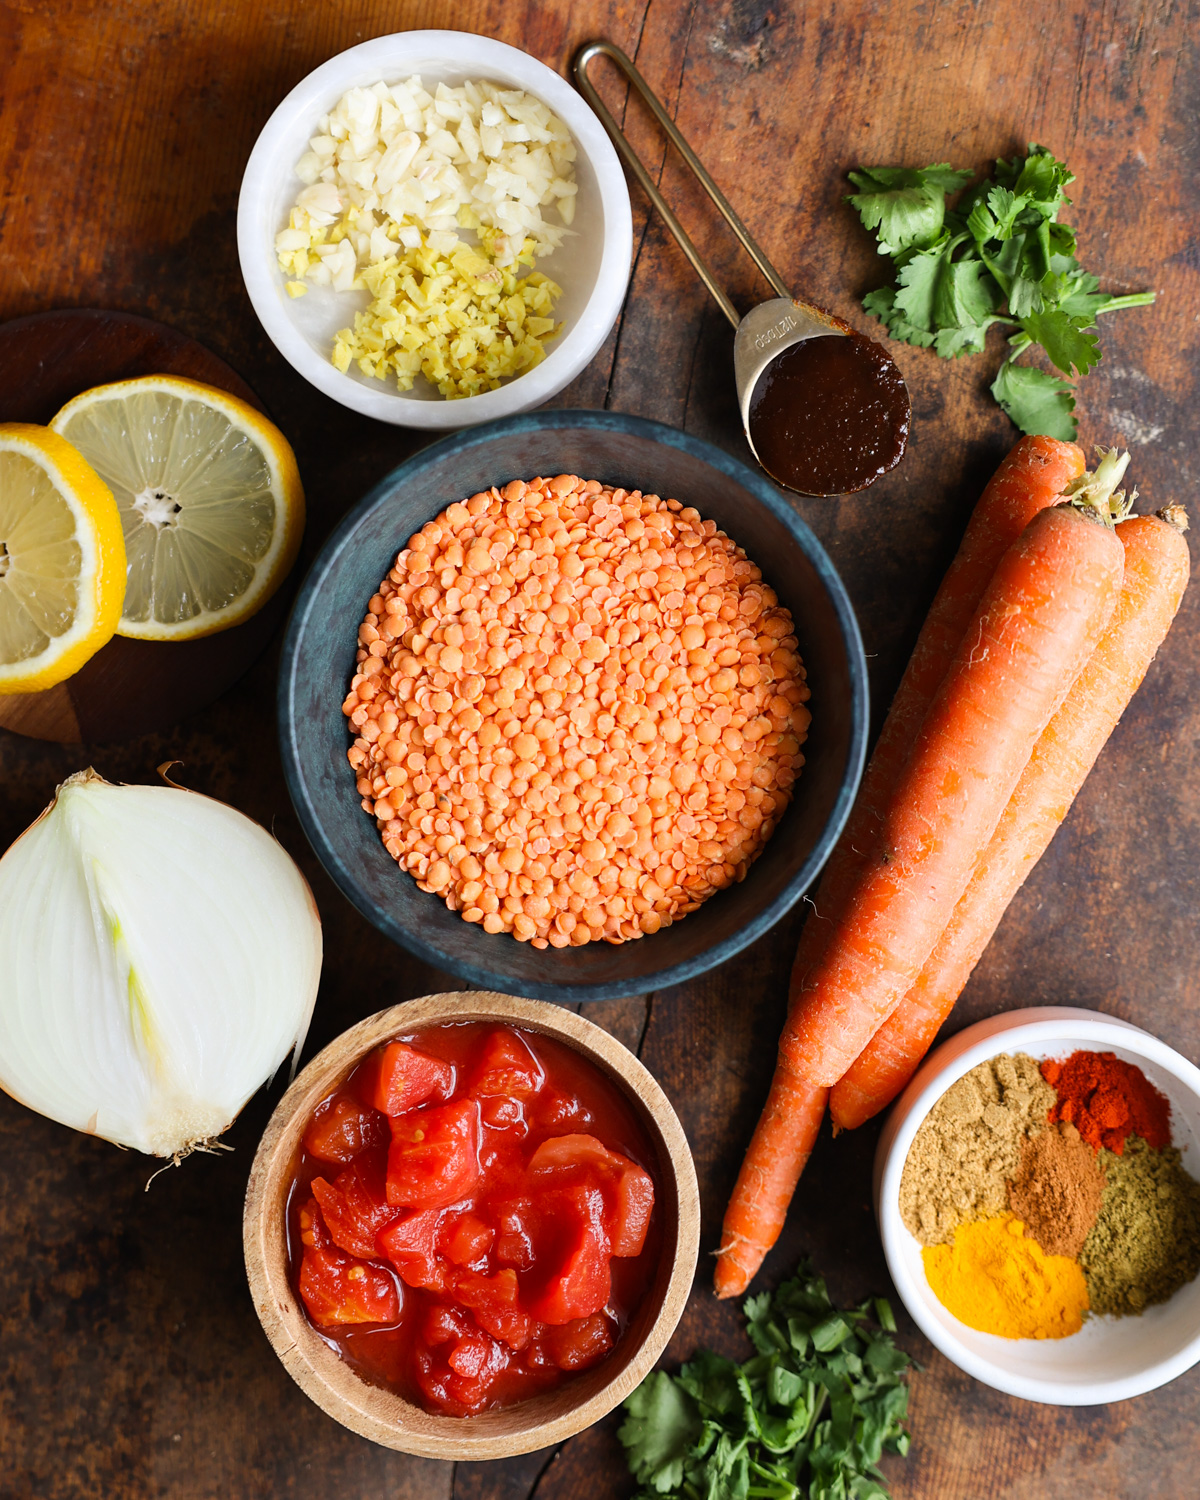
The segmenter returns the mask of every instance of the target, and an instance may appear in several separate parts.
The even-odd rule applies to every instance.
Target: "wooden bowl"
[[[700,1219],[697,1181],[690,1150],[675,1112],[659,1085],[630,1051],[595,1024],[552,1004],[483,991],[435,994],[381,1011],[342,1034],[303,1069],[272,1114],[251,1168],[244,1211],[244,1247],[251,1292],[267,1337],[293,1379],[324,1411],[355,1432],[382,1445],[419,1456],[453,1460],[492,1460],[559,1444],[604,1416],[625,1398],[652,1369],[682,1315],[697,1263]],[[632,1106],[653,1145],[663,1227],[663,1253],[654,1280],[615,1349],[602,1363],[554,1389],[507,1408],[462,1418],[431,1414],[392,1391],[368,1383],[344,1363],[310,1323],[292,1290],[288,1275],[285,1229],[286,1198],[299,1157],[304,1128],[313,1110],[376,1045],[402,1034],[448,1021],[491,1021],[519,1026],[550,1037],[583,1055],[614,1083]]]

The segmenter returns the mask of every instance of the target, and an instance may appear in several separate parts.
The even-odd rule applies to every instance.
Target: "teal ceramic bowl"
[[[845,588],[823,548],[771,481],[709,444],[661,424],[610,412],[551,410],[510,418],[454,435],[427,448],[392,472],[344,519],[325,545],[300,588],[283,646],[278,705],[283,762],[290,795],[318,859],[345,896],[380,930],[428,963],[482,988],[565,1002],[619,997],[679,983],[734,957],[790,909],[817,875],[844,824],[862,771],[868,724],[867,676],[861,638]],[[792,804],[745,880],[708,900],[700,910],[654,935],[618,946],[602,943],[540,951],[505,934],[489,935],[458,917],[396,866],[360,804],[346,756],[349,740],[341,706],[354,666],[357,627],[369,599],[409,536],[453,501],[513,479],[565,472],[679,499],[719,525],[753,558],[792,615],[811,690],[812,723]]]

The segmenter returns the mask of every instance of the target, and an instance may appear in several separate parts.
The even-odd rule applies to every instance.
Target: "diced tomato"
[[[503,1130],[515,1139],[521,1140],[527,1136],[529,1127],[524,1115],[523,1100],[499,1095],[487,1095],[480,1099],[482,1122],[494,1130]]]
[[[496,1378],[509,1364],[509,1351],[455,1310],[439,1307],[426,1320],[424,1342],[418,1340],[415,1351],[417,1382],[423,1394],[432,1406],[454,1415],[465,1415],[481,1409]]]
[[[580,1186],[548,1192],[540,1201],[541,1221],[534,1243],[535,1265],[527,1280],[532,1284],[524,1300],[527,1310],[542,1323],[559,1325],[597,1313],[606,1305],[611,1291],[610,1250],[605,1224],[606,1210],[602,1193],[595,1187]]]
[[[301,1243],[306,1246],[330,1247],[332,1242],[316,1199],[311,1197],[300,1209],[298,1217]]]
[[[381,1267],[354,1258],[334,1248],[314,1244],[305,1248],[299,1279],[299,1290],[309,1314],[315,1323],[325,1326],[336,1324],[389,1324],[398,1321],[400,1310],[399,1293],[393,1276]]]
[[[425,1209],[408,1214],[398,1219],[379,1234],[378,1244],[406,1284],[439,1292],[444,1291],[448,1283],[448,1267],[440,1260],[438,1252],[438,1232],[442,1215],[440,1209]]]
[[[530,1225],[532,1205],[529,1199],[520,1199],[494,1206],[494,1216],[498,1231],[494,1249],[494,1257],[499,1264],[511,1266],[518,1270],[528,1269],[533,1263],[534,1253]]]
[[[471,1092],[476,1095],[494,1095],[525,1099],[539,1092],[545,1082],[545,1074],[541,1064],[522,1038],[512,1030],[506,1028],[493,1031],[484,1042],[479,1064],[471,1085]]]
[[[422,1335],[426,1343],[432,1347],[451,1341],[457,1341],[465,1335],[471,1326],[471,1319],[459,1308],[435,1303],[427,1310],[422,1329]]]
[[[529,1343],[535,1327],[533,1319],[518,1306],[518,1282],[515,1270],[505,1269],[490,1277],[469,1271],[459,1273],[455,1281],[455,1297],[462,1305],[471,1309],[476,1322],[487,1332],[514,1350],[523,1350]]]
[[[392,1141],[388,1158],[386,1189],[387,1201],[393,1206],[436,1207],[450,1204],[469,1194],[480,1178],[479,1151],[479,1108],[475,1100],[465,1099],[452,1103],[412,1111],[391,1121]]]
[[[468,1266],[486,1255],[495,1238],[495,1230],[476,1215],[468,1211],[443,1230],[442,1241],[447,1258],[457,1266]]]
[[[364,1149],[387,1144],[388,1132],[386,1119],[376,1111],[365,1106],[350,1094],[340,1093],[318,1107],[305,1132],[304,1143],[306,1150],[321,1161],[347,1164]]]
[[[553,1132],[561,1134],[570,1131],[587,1131],[594,1123],[591,1113],[582,1102],[561,1093],[548,1086],[537,1097],[530,1108],[530,1127],[537,1133]]]
[[[604,1193],[606,1204],[606,1226],[614,1257],[637,1256],[643,1247],[654,1202],[653,1182],[645,1171],[626,1157],[605,1147],[596,1137],[585,1134],[573,1134],[549,1138],[539,1145],[530,1159],[530,1174],[567,1175],[571,1181],[597,1181]]]
[[[448,1099],[454,1088],[455,1071],[452,1065],[401,1042],[392,1042],[372,1057],[359,1074],[358,1087],[368,1104],[388,1116],[396,1116],[436,1098],[439,1102]]]
[[[620,1258],[633,1257],[640,1254],[644,1246],[654,1204],[654,1188],[652,1180],[644,1170],[629,1162],[618,1177],[615,1188],[615,1198],[609,1228],[613,1256]]]
[[[342,1249],[359,1258],[378,1258],[377,1234],[398,1216],[396,1210],[387,1203],[385,1191],[385,1152],[377,1149],[359,1155],[331,1184],[323,1178],[315,1178],[311,1185],[332,1239]]]
[[[555,1365],[566,1372],[585,1369],[599,1362],[612,1349],[614,1341],[611,1322],[601,1313],[546,1329],[545,1340],[546,1348]]]

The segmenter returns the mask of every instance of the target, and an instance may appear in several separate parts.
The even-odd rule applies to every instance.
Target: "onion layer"
[[[178,1158],[209,1143],[230,1125],[246,1101],[304,1041],[318,987],[322,954],[320,921],[310,889],[293,860],[261,826],[222,802],[173,786],[114,786],[89,769],[64,781],[51,805],[0,859],[0,1087],[22,1103],[60,1123],[154,1155]]]

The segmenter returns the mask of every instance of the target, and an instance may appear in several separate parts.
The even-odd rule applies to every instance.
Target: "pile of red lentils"
[[[791,619],[756,567],[715,524],[679,502],[561,474],[479,493],[451,506],[410,539],[370,602],[358,635],[357,667],[343,708],[356,736],[348,754],[364,809],[375,818],[387,850],[416,880],[466,920],[541,948],[624,941],[658,931],[747,873],[790,800],[810,719],[806,682]]]

